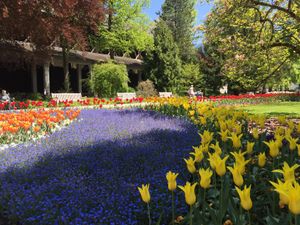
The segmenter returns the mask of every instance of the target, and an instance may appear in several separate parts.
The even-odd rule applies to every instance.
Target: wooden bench
[[[129,99],[136,98],[136,93],[134,92],[132,93],[117,93],[117,97],[123,99]]]
[[[168,97],[172,97],[173,96],[172,92],[159,92],[159,97],[168,98]]]
[[[70,100],[75,101],[82,99],[82,94],[80,93],[51,93],[51,97],[55,100],[60,101]]]

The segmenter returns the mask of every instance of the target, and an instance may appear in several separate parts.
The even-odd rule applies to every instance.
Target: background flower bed
[[[196,127],[186,120],[164,116],[153,112],[145,112],[141,110],[114,111],[98,110],[83,110],[80,115],[81,120],[73,122],[70,126],[51,135],[39,141],[35,144],[24,144],[1,152],[0,163],[1,182],[0,189],[0,200],[1,210],[12,222],[19,221],[23,224],[143,224],[147,222],[144,213],[144,204],[142,204],[136,187],[142,182],[150,182],[153,195],[152,201],[153,215],[156,220],[164,210],[164,221],[170,221],[168,200],[170,201],[165,175],[171,168],[179,172],[184,180],[189,179],[182,157],[191,150],[191,146],[199,144],[199,138]],[[187,210],[182,198],[177,203],[177,213],[184,214]],[[178,194],[179,199],[184,196]]]

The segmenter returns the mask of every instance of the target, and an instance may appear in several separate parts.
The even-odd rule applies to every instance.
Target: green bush
[[[137,89],[137,95],[142,97],[146,97],[157,96],[157,90],[155,88],[154,83],[150,80],[145,80],[147,81],[143,81],[138,84]]]
[[[112,97],[116,96],[117,92],[128,92],[129,89],[128,84],[129,79],[128,76],[127,70],[125,65],[118,65],[111,62],[104,64],[100,64],[94,65],[92,71],[89,82],[92,92],[100,97]]]

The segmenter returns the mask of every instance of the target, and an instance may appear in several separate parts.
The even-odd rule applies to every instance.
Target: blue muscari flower
[[[22,224],[51,224],[55,223],[80,224],[142,224],[146,218],[144,204],[141,203],[136,187],[142,183],[151,183],[152,199],[151,204],[154,221],[158,218],[163,210],[165,215],[170,212],[170,196],[166,189],[165,173],[170,170],[176,170],[183,176],[187,175],[181,160],[190,150],[190,146],[198,144],[197,128],[186,120],[161,115],[155,112],[150,112],[132,109],[123,111],[113,110],[83,110],[80,116],[81,120],[73,122],[66,128],[52,134],[48,137],[40,140],[35,143],[28,143],[7,149],[1,153],[0,164],[0,203],[6,211],[8,216],[17,216]],[[183,215],[187,210],[181,195],[176,196],[177,212]],[[166,217],[164,223],[170,222]]]

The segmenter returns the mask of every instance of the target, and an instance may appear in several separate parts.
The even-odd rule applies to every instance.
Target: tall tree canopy
[[[103,4],[102,0],[43,0],[35,1],[13,0],[2,0],[0,3],[0,38],[4,40],[19,41],[27,40],[33,43],[37,47],[47,47],[55,42],[56,45],[60,45],[65,42],[72,46],[76,45],[83,48],[87,46],[87,33],[88,29],[95,29],[98,23],[102,20],[104,15]]]
[[[162,11],[160,15],[160,19],[165,21],[172,32],[174,40],[177,45],[179,49],[180,55],[183,62],[188,62],[192,59],[195,54],[195,48],[193,44],[194,36],[194,32],[193,28],[195,24],[196,14],[195,8],[196,0],[166,0],[162,6]]]
[[[263,87],[274,80],[284,79],[286,76],[290,76],[289,70],[292,62],[297,55],[297,51],[295,51],[291,48],[278,43],[282,43],[291,38],[297,31],[295,28],[296,23],[288,23],[293,19],[282,15],[279,11],[273,13],[269,9],[265,7],[249,5],[249,3],[233,1],[228,0],[226,1],[220,1],[215,3],[215,7],[207,19],[204,26],[204,45],[208,46],[212,45],[216,46],[215,50],[215,54],[222,54],[224,58],[221,67],[221,74],[238,87],[242,91],[256,90]],[[293,43],[288,40],[289,43]]]
[[[153,80],[156,86],[159,91],[171,91],[175,93],[178,92],[179,87],[178,85],[180,76],[182,72],[181,63],[178,48],[175,42],[174,43],[172,32],[164,21],[160,19],[160,21],[156,23],[156,26],[154,30],[154,48],[152,52],[147,56],[146,61],[147,66],[146,70],[151,80]]]
[[[4,0],[0,2],[0,38],[5,40],[16,41],[22,41],[26,40],[31,42],[35,48],[46,50],[53,45],[62,47],[63,51],[64,83],[64,87],[65,91],[69,91],[69,79],[68,56],[68,51],[73,47],[83,49],[88,45],[87,38],[89,30],[95,30],[100,21],[104,18],[104,13],[103,2],[100,0],[43,0],[35,1],[13,0]]]
[[[137,56],[143,52],[152,48],[153,46],[153,38],[150,32],[151,23],[146,15],[142,13],[142,9],[149,5],[149,0],[107,0],[105,4],[106,12],[106,20],[100,25],[98,34],[90,37],[92,46],[99,52],[110,52],[112,59],[115,54],[121,55],[126,54],[133,54]]]

